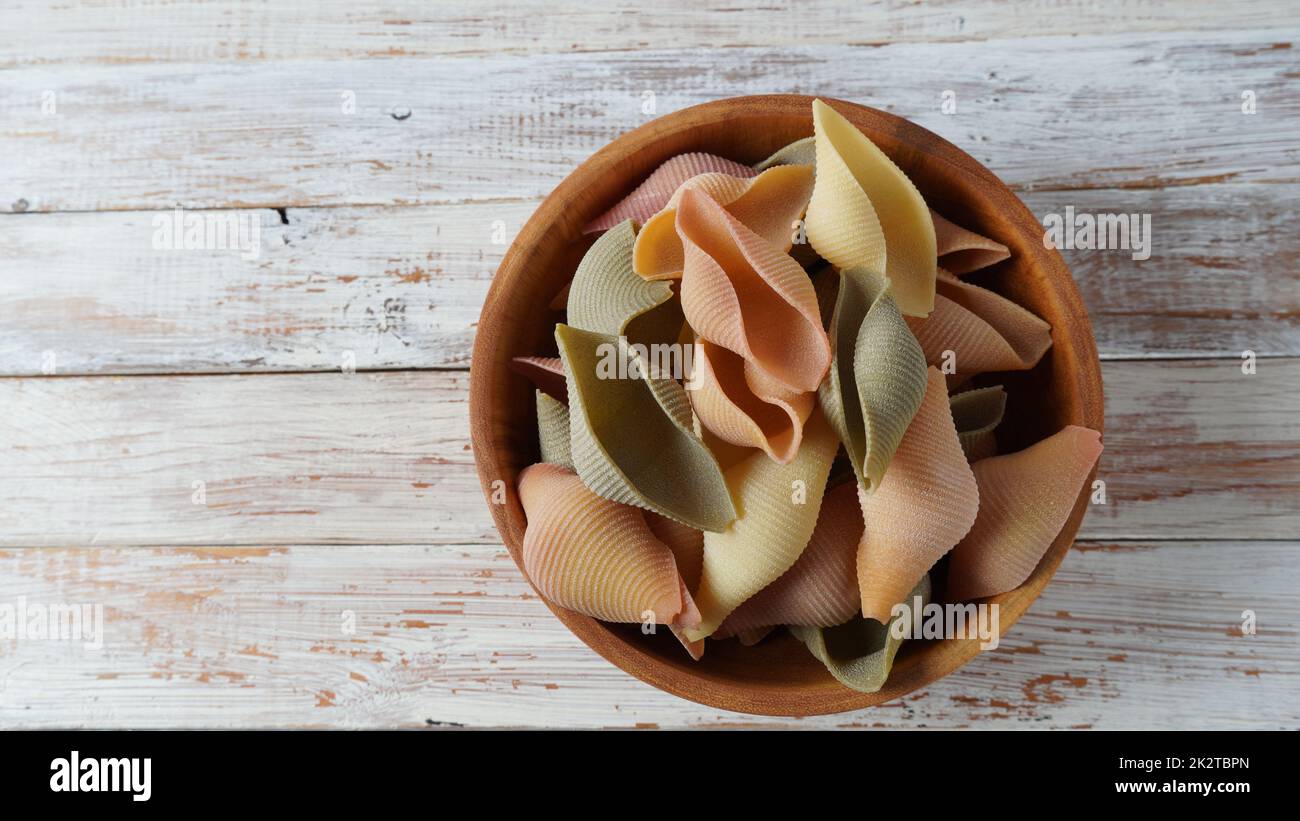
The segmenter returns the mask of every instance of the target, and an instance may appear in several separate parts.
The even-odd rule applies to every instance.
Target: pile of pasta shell
[[[999,454],[994,434],[1008,398],[1001,386],[967,387],[974,375],[1033,368],[1051,346],[1050,326],[1024,308],[961,277],[1011,256],[1006,246],[953,224],[929,208],[911,181],[879,148],[831,106],[813,102],[814,133],[752,167],[701,152],[672,157],[586,231],[598,236],[552,307],[565,313],[554,330],[558,356],[518,356],[514,368],[535,383],[541,461],[521,471],[517,488],[527,519],[522,561],[530,581],[551,603],[601,620],[667,627],[697,661],[711,639],[755,643],[785,627],[846,686],[869,693],[883,687],[899,644],[888,629],[894,604],[931,595],[931,574],[944,556],[946,600],[965,601],[1007,592],[1025,582],[1060,531],[1101,451],[1099,433],[1072,425],[1020,452]]]

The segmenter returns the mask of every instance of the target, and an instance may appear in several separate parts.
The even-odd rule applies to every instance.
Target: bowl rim
[[[526,273],[524,262],[529,250],[578,196],[592,175],[611,173],[623,159],[667,137],[703,125],[742,116],[807,116],[811,135],[811,102],[817,98],[829,104],[875,140],[886,135],[981,184],[981,189],[1028,240],[1033,258],[1029,264],[1051,291],[1051,296],[1073,320],[1068,349],[1063,352],[1073,394],[1082,410],[1081,424],[1103,433],[1103,385],[1091,323],[1073,278],[1059,252],[1043,244],[1041,224],[1024,203],[987,168],[949,141],[902,117],[864,105],[822,96],[775,94],[726,98],[700,104],[663,115],[615,138],[574,169],[533,212],[502,259],[486,296],[471,357],[469,407],[471,442],[480,483],[498,532],[521,572],[524,517],[512,482],[504,504],[494,503],[495,482],[519,470],[505,462],[492,418],[493,392],[488,363],[498,359],[501,346],[496,334],[482,332],[501,321],[506,292]],[[951,674],[980,652],[977,638],[943,640],[956,651],[916,655],[942,656],[910,665],[907,677],[892,675],[878,693],[864,694],[845,688],[808,692],[758,683],[744,686],[683,673],[619,636],[594,619],[552,604],[528,581],[536,594],[572,633],[609,662],[653,687],[708,707],[758,715],[803,716],[838,713],[892,701]],[[1086,510],[1095,465],[1064,527],[1031,576],[1017,588],[985,601],[1000,604],[1000,637],[1005,636],[1046,586],[1073,543]],[[1059,352],[1056,325],[1052,328],[1054,356]]]

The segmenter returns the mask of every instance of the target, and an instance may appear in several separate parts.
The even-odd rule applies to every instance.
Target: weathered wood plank
[[[274,210],[198,212],[200,216],[258,228],[257,258],[232,250],[156,250],[154,219],[173,220],[173,212],[127,212],[0,215],[0,374],[58,374],[338,370],[349,360],[358,370],[468,366],[475,326],[492,277],[508,242],[536,205],[536,201],[395,208],[288,209],[283,219]],[[492,245],[494,222],[502,221],[502,244]]]
[[[921,693],[873,710],[804,720],[774,720],[713,711],[663,694],[625,675],[584,647],[548,613],[500,546],[283,547],[279,548],[0,550],[0,602],[102,605],[105,613],[104,648],[95,652],[71,641],[0,641],[0,723],[7,727],[470,726],[853,727],[1142,728],[1300,728],[1300,707],[1294,697],[1300,663],[1300,605],[1294,595],[1300,542],[1175,542],[1077,545],[1041,598],[998,648]],[[1240,635],[1244,609],[1257,615],[1257,635]]]
[[[1293,538],[1300,525],[1300,359],[1260,360],[1254,375],[1243,374],[1243,360],[1104,363],[1103,378],[1106,395],[1105,451],[1099,476],[1108,484],[1109,504],[1092,506],[1084,533],[1106,538],[1143,537],[1146,533],[1189,538]]]
[[[1294,181],[1300,178],[1300,149],[1293,139],[1300,117],[1291,26],[1247,32],[1121,34],[1063,38],[1025,38],[1006,48],[971,42],[782,48],[692,49],[560,55],[353,61],[318,61],[30,67],[0,73],[0,150],[10,167],[0,182],[0,208],[18,211],[423,203],[543,196],[577,163],[614,137],[647,120],[644,95],[652,92],[658,113],[720,97],[785,90],[842,97],[892,110],[948,137],[1018,188],[1147,187],[1210,181]],[[1254,93],[1258,114],[1242,114],[1242,93]],[[955,93],[956,114],[941,113],[944,91]]]
[[[325,543],[406,544],[496,542],[496,535],[478,485],[468,441],[466,373],[429,371],[362,374],[0,379],[0,438],[6,470],[0,473],[0,545],[26,546]],[[1100,477],[1107,482],[1107,505],[1095,505],[1083,525],[1083,538],[1292,538],[1300,529],[1300,359],[1265,359],[1250,377],[1232,360],[1106,362],[1107,425]],[[194,502],[195,482],[204,482],[204,502]]]
[[[483,541],[497,538],[481,499],[468,441],[466,372],[302,375],[298,376],[69,378],[0,380],[0,434],[6,467],[0,483],[0,544],[191,543],[215,544],[372,542],[377,543]]]
[[[1048,191],[1026,192],[1021,196],[1037,216],[1065,213],[1068,207],[1081,214],[1151,215],[1150,259],[1134,260],[1132,253],[1121,250],[1063,250],[1089,312],[1102,357],[1153,356],[1238,358],[1245,349],[1263,355],[1300,355],[1300,275],[1294,261],[1300,257],[1300,238],[1287,228],[1300,188],[1289,185],[1200,185],[1167,188],[1153,191],[1129,190]]]
[[[275,211],[200,212],[204,217],[255,221],[261,238],[257,258],[248,260],[235,250],[155,250],[154,219],[172,217],[171,211],[0,215],[0,375],[160,373],[338,370],[349,360],[359,369],[467,367],[480,307],[505,247],[538,203],[527,200],[430,206],[287,209],[285,226]],[[1153,240],[1150,259],[1135,262],[1128,251],[1063,251],[1086,301],[1102,357],[1236,357],[1249,348],[1261,356],[1300,355],[1300,296],[1294,263],[1300,256],[1300,236],[1289,228],[1300,185],[1222,185],[1172,187],[1157,191],[1105,190],[1025,192],[1024,198],[1034,213],[1151,213]]]
[[[1243,29],[1267,27],[1287,22],[1293,7],[1277,0],[1235,3],[1230,9],[1214,2],[1132,2],[1128,0],[1039,0],[1012,4],[994,0],[928,3],[924,6],[877,2],[828,2],[773,3],[769,0],[732,0],[648,5],[620,0],[598,4],[544,0],[436,4],[407,0],[360,4],[344,0],[329,0],[304,6],[293,4],[250,4],[232,0],[200,3],[132,1],[113,5],[20,3],[9,12],[25,22],[0,43],[0,67],[71,62],[133,63],[223,60],[350,59],[549,52],[583,52],[672,47],[758,46],[972,40],[1062,34]]]

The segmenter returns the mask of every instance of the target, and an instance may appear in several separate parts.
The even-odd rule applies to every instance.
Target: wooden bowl
[[[507,367],[512,356],[554,353],[553,329],[560,316],[546,307],[572,276],[578,262],[594,238],[582,236],[582,227],[622,198],[670,156],[693,151],[711,152],[743,163],[755,163],[787,143],[812,134],[811,96],[763,95],[707,103],[666,115],[623,135],[593,155],[562,182],[525,225],[501,263],[480,318],[471,369],[471,436],[480,479],[501,537],[522,571],[521,547],[526,521],[514,488],[521,469],[539,460],[532,385]],[[955,222],[1010,246],[1012,259],[971,278],[1016,301],[1052,324],[1053,347],[1033,371],[995,375],[1011,395],[998,438],[1004,451],[1021,449],[1071,423],[1102,431],[1103,399],[1099,363],[1089,320],[1066,265],[1056,251],[1044,247],[1042,224],[1006,186],[970,156],[926,129],[888,113],[847,102],[827,100],[883,149],[913,181],[931,206]],[[733,641],[710,642],[703,660],[694,663],[666,629],[645,637],[637,625],[611,625],[553,606],[554,614],[590,647],[623,670],[660,689],[709,706],[753,714],[802,716],[853,710],[893,700],[948,675],[978,653],[978,639],[904,642],[885,688],[874,694],[857,693],[838,684],[802,644],[783,631],[750,648]],[[1031,577],[1017,589],[988,600],[999,604],[1004,635],[1045,587],[1071,545],[1085,511],[1090,483],[1086,484],[1065,527]],[[508,488],[505,505],[491,503],[496,481]]]

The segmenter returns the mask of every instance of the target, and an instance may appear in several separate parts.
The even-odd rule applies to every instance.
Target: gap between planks
[[[261,241],[258,258],[246,261],[232,251],[172,251],[153,248],[153,217],[167,212],[0,215],[0,347],[0,375],[41,375],[52,356],[56,374],[295,372],[338,370],[350,351],[358,371],[467,367],[481,306],[506,246],[535,209],[538,199],[510,203],[468,203],[451,206],[291,209],[287,226],[268,210],[224,212],[230,218],[255,220]],[[1063,251],[1084,299],[1103,359],[1162,357],[1177,359],[1233,358],[1250,349],[1259,356],[1300,355],[1300,295],[1293,263],[1300,255],[1300,235],[1289,228],[1300,185],[1223,184],[1142,194],[1120,191],[1023,194],[1033,213],[1151,213],[1153,234],[1150,260],[1133,261],[1129,251]]]
[[[371,373],[69,379],[10,379],[0,381],[0,442],[5,442],[6,469],[0,477],[0,545],[353,543],[496,543],[498,539],[477,476],[468,439],[468,376],[462,371],[400,371]],[[1102,367],[1107,397],[1105,443],[1099,475],[1107,484],[1107,504],[1092,506],[1079,538],[1290,538],[1300,529],[1300,358],[1263,360],[1256,375],[1244,375],[1233,360],[1108,362]]]
[[[15,211],[41,211],[381,203],[418,204],[543,195],[592,152],[659,113],[726,96],[785,91],[819,94],[875,105],[912,120],[957,144],[1019,190],[1176,185],[1182,182],[1300,181],[1300,157],[1293,140],[1300,114],[1290,41],[1300,29],[1292,26],[1202,33],[1132,33],[1018,39],[1012,49],[967,42],[708,50],[676,50],[375,61],[320,61],[24,67],[0,73],[0,93],[17,103],[0,108],[0,152],[10,159],[10,172],[0,179],[0,207]],[[1256,114],[1242,113],[1242,92],[1255,94]],[[940,110],[946,91],[956,95],[956,114]]]

